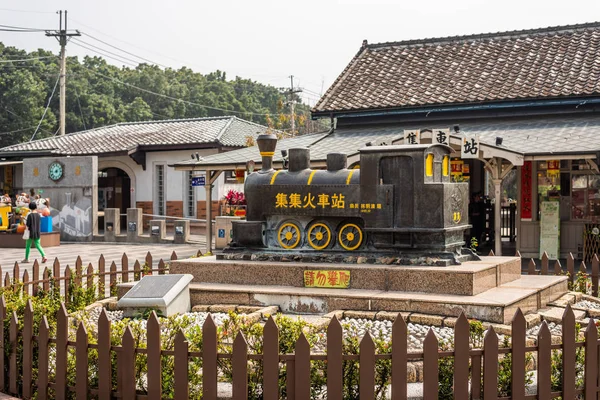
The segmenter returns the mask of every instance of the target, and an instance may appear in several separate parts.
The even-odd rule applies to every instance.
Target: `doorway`
[[[122,228],[126,223],[126,215],[127,209],[131,207],[131,179],[127,173],[121,169],[112,167],[99,171],[98,178],[98,210],[102,216],[105,208],[116,208],[120,209],[121,219],[120,223]],[[104,220],[98,222],[100,226],[104,226]]]

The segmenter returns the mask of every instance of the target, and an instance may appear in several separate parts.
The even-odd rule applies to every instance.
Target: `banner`
[[[532,161],[525,161],[523,166],[521,168],[521,188],[520,211],[520,218],[526,220],[531,220],[532,216]]]
[[[550,260],[555,260],[559,258],[560,232],[560,202],[554,201],[543,201],[540,206],[540,252],[539,257],[542,258],[543,253],[546,252]]]

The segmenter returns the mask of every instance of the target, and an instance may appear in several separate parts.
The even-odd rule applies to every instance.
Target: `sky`
[[[81,30],[83,36],[67,44],[67,55],[72,56],[96,55],[107,50],[130,60],[107,59],[110,63],[120,66],[133,61],[142,62],[141,57],[163,66],[178,68],[185,66],[204,74],[217,70],[225,71],[229,79],[239,76],[278,87],[290,87],[290,75],[294,75],[294,85],[303,89],[302,98],[305,103],[314,105],[320,96],[333,82],[360,48],[363,40],[374,43],[535,28],[600,21],[600,1],[514,0],[455,0],[451,1],[429,0],[306,0],[300,1],[276,0],[223,0],[217,1],[193,0],[32,0],[12,1],[0,0],[0,25],[47,29],[58,29],[59,18],[56,10],[68,10],[69,19],[68,28]],[[59,47],[55,38],[46,37],[43,32],[28,33],[0,32],[0,42],[30,51],[41,48],[58,53]],[[131,54],[122,53],[119,48]]]

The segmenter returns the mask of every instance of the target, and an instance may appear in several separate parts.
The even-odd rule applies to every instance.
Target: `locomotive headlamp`
[[[453,128],[456,133],[459,133],[460,131],[460,127],[459,125],[455,125]]]
[[[501,137],[496,137],[496,146],[501,146],[503,142],[503,138]]]

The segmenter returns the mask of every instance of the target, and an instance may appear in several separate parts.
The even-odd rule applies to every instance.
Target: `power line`
[[[12,12],[27,13],[46,14],[55,14],[55,12],[49,11],[44,11],[24,10],[12,9],[4,8],[0,8],[0,11],[7,11]]]
[[[0,63],[22,62],[28,61],[39,60],[43,59],[56,58],[56,56],[44,56],[42,57],[37,57],[25,59],[10,60],[6,60],[0,59]]]
[[[29,31],[39,31],[44,32],[46,29],[39,28],[23,27],[8,25],[6,25],[0,24],[0,27],[5,28],[18,30]]]
[[[31,127],[25,128],[17,130],[4,132],[0,133],[0,135],[6,135],[20,132],[33,129],[37,127],[33,126]]]
[[[52,99],[59,82],[61,79],[62,74],[59,74],[58,79],[57,79],[51,94],[48,100],[48,102],[41,118],[34,133],[29,141],[30,142],[33,140],[37,133],[43,120],[44,119],[48,109],[49,109],[50,103]]]
[[[120,80],[103,74],[81,65],[86,69],[92,73],[121,84],[141,91],[147,93],[175,101],[178,101],[183,103],[206,108],[220,111],[229,113],[233,113],[243,115],[245,114],[262,116],[273,115],[273,113],[257,113],[249,111],[241,111],[229,110],[197,103],[182,99],[177,98],[167,95],[154,92],[147,89],[141,88],[131,84],[121,81]]]
[[[89,46],[93,48],[103,52],[120,58],[128,61],[135,64],[135,65],[139,64],[139,62],[118,54],[112,52],[89,43],[83,41],[79,39],[73,39],[74,43],[82,46],[83,48],[83,45]],[[93,51],[95,51],[88,48],[86,49]]]
[[[110,44],[87,33],[83,34],[97,41],[122,52],[140,59],[149,63],[152,64],[158,65],[164,68],[169,68],[169,67],[153,61],[137,55],[122,49],[116,46]],[[94,45],[88,44],[89,45],[95,47]]]
[[[122,63],[125,65],[136,68],[138,64],[133,64],[120,58],[113,56],[108,55],[98,50],[95,50],[91,48],[81,44],[77,42],[73,42],[71,43],[77,46],[88,50],[95,54],[114,60]]]

